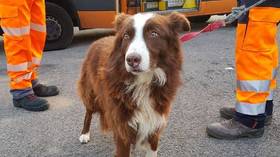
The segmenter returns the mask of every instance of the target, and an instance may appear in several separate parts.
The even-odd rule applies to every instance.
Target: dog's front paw
[[[89,142],[90,140],[90,133],[89,132],[85,134],[83,134],[79,137],[79,141],[83,144],[85,144]]]
[[[144,157],[157,157],[157,151],[148,150],[146,153],[146,156]]]

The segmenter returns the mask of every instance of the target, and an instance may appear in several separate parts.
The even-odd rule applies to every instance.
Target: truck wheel
[[[73,23],[71,18],[67,12],[61,7],[53,3],[46,2],[46,16],[47,34],[46,41],[45,50],[52,50],[63,49],[67,47],[71,44],[73,37]]]

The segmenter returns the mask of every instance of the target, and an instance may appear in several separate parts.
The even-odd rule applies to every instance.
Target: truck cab
[[[236,0],[46,0],[46,13],[47,35],[45,50],[63,49],[67,47],[71,44],[73,37],[74,27],[78,27],[80,30],[96,28],[112,28],[115,15],[122,12],[129,14],[134,14],[140,12],[153,12],[161,14],[167,14],[174,11],[180,12],[189,17],[199,16],[203,19],[207,19],[210,15],[217,14],[222,14],[229,13],[232,7],[236,6]]]

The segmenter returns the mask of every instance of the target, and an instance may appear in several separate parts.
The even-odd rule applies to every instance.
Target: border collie
[[[178,37],[180,32],[190,29],[190,22],[181,14],[177,13],[173,13],[166,16],[149,13],[130,15],[121,14],[116,17],[115,24],[116,35],[99,39],[90,46],[89,51],[81,69],[81,76],[79,82],[79,94],[85,106],[86,111],[82,133],[79,139],[81,143],[87,143],[90,139],[90,126],[93,113],[99,113],[101,126],[103,131],[112,131],[116,147],[115,157],[129,157],[131,145],[144,149],[147,157],[156,157],[160,135],[166,125],[172,101],[181,82],[180,76],[183,59],[183,53],[180,42]]]

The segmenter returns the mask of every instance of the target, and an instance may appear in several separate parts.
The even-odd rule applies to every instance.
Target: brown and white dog
[[[166,125],[171,103],[180,84],[180,75],[183,58],[181,46],[178,37],[178,33],[190,28],[189,21],[182,15],[178,13],[173,13],[167,16],[148,13],[146,14],[126,15],[124,14],[118,15],[115,21],[116,35],[103,38],[93,43],[83,64],[81,72],[81,77],[79,81],[79,92],[84,104],[86,108],[86,112],[82,134],[79,139],[81,143],[87,143],[90,139],[90,125],[93,113],[99,113],[101,125],[103,131],[112,131],[116,146],[116,157],[129,157],[131,145],[145,149],[147,157],[156,157],[159,138],[161,132]]]

